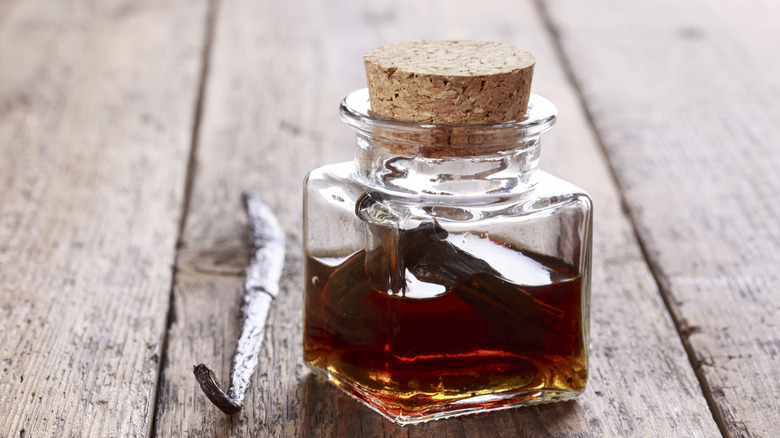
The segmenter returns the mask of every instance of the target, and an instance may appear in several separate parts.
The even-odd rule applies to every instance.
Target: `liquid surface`
[[[359,251],[346,258],[308,256],[306,262],[304,358],[308,365],[326,375],[353,394],[388,416],[413,416],[469,400],[479,403],[480,397],[492,394],[511,396],[526,393],[577,393],[584,388],[587,377],[583,327],[581,278],[571,268],[546,258],[534,257],[487,239],[475,242],[473,235],[460,240],[467,245],[457,246],[458,240],[429,229],[413,231],[394,246],[384,245],[372,251]],[[519,274],[513,271],[504,275],[477,255],[490,253],[499,254],[512,250],[519,265],[532,284],[516,284]],[[494,405],[497,401],[492,397],[486,404]]]

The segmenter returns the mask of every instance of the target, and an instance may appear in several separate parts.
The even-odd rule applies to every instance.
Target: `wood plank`
[[[290,1],[270,4],[245,0],[222,0],[219,6],[198,155],[198,168],[174,287],[175,320],[170,328],[157,421],[159,435],[258,436],[712,436],[718,433],[688,360],[636,241],[602,156],[535,9],[515,2],[487,1],[476,7],[471,3],[341,2]],[[352,134],[338,121],[337,104],[345,94],[365,85],[361,54],[378,43],[426,37],[470,38],[503,41],[531,49],[539,57],[535,90],[560,105],[561,123],[544,140],[542,166],[590,190],[597,204],[593,274],[592,375],[588,389],[579,401],[461,418],[398,428],[309,373],[301,362],[301,184],[306,171],[321,164],[351,159],[353,145]],[[246,259],[245,226],[238,193],[247,187],[260,191],[279,216],[288,234],[288,255],[282,288],[244,411],[228,419],[205,399],[191,373],[192,365],[202,361],[213,364],[222,381],[226,381],[239,328],[238,291]]]
[[[780,428],[780,286],[780,235],[778,198],[780,194],[780,151],[777,140],[780,136],[780,62],[775,49],[780,37],[780,10],[773,4],[757,1],[729,3],[655,1],[640,3],[602,2],[596,9],[573,0],[550,1],[549,11],[586,102],[605,147],[654,272],[660,284],[725,433],[736,436],[775,436]]]
[[[6,2],[0,27],[0,312],[0,407],[0,436],[146,436],[150,431],[172,275],[199,72],[205,10],[202,2],[174,1],[163,4],[151,1],[71,2]]]

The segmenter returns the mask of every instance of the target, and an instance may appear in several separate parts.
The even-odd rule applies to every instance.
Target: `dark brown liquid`
[[[508,281],[490,266],[466,253],[438,241],[413,248],[415,255],[401,251],[408,273],[447,286],[443,292],[429,298],[410,298],[401,290],[389,293],[376,285],[377,255],[360,251],[332,266],[314,257],[307,257],[306,272],[304,358],[308,364],[354,387],[347,390],[390,415],[414,415],[444,404],[488,394],[505,394],[529,398],[540,392],[577,392],[584,388],[587,377],[583,328],[581,279],[571,268],[545,258],[527,256],[549,279],[548,285],[522,286]]]

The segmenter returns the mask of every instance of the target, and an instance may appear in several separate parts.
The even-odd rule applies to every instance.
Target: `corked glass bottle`
[[[304,361],[311,369],[395,423],[405,424],[456,415],[574,398],[584,390],[587,378],[592,201],[584,191],[538,169],[540,135],[553,125],[557,113],[551,102],[529,93],[534,57],[504,44],[457,41],[419,41],[378,47],[365,56],[369,88],[351,93],[341,104],[342,119],[357,132],[355,161],[327,166],[312,171],[305,182],[304,221],[305,286],[304,321]]]

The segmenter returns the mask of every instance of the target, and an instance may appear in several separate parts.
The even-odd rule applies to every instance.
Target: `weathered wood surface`
[[[278,3],[243,0],[71,2],[67,5],[36,0],[0,1],[0,407],[0,436],[550,436],[774,436],[780,426],[780,300],[772,295],[779,288],[780,232],[777,208],[780,124],[780,60],[776,56],[778,10],[767,3],[720,5],[658,1],[627,5],[612,0],[585,5],[572,0],[451,2],[290,0]],[[308,169],[352,158],[352,132],[338,120],[337,104],[345,94],[364,85],[361,55],[376,44],[414,38],[469,38],[502,41],[529,49],[538,56],[534,89],[558,105],[560,121],[544,138],[541,167],[589,190],[596,204],[592,313],[592,373],[587,392],[576,401],[398,428],[309,373],[301,363],[301,183]],[[249,255],[240,192],[257,190],[277,214],[287,233],[287,257],[278,304],[271,314],[266,343],[242,413],[227,418],[205,399],[192,374],[192,365],[208,361],[226,382],[240,324],[240,286]]]
[[[777,436],[780,430],[780,203],[780,59],[777,55],[777,43],[780,39],[780,11],[776,4],[757,1],[720,4],[703,1],[602,2],[600,12],[575,0],[550,1],[549,13],[615,172],[640,239],[698,373],[727,436]]]
[[[218,3],[197,153],[197,166],[174,287],[173,316],[163,370],[156,424],[159,436],[661,436],[716,436],[718,431],[684,350],[620,204],[620,198],[574,92],[564,74],[538,12],[530,5],[488,1],[475,8],[465,1],[457,5],[402,2],[321,2],[303,0],[274,3],[239,0],[222,0]],[[593,274],[592,375],[589,388],[579,401],[456,419],[398,428],[309,373],[301,364],[301,184],[306,171],[321,164],[351,159],[352,135],[338,120],[337,105],[342,96],[364,85],[361,57],[366,50],[382,42],[425,37],[453,37],[504,41],[531,49],[539,58],[535,90],[558,103],[562,120],[544,141],[542,166],[591,190],[597,206]],[[245,189],[258,190],[277,213],[288,234],[288,258],[277,307],[272,314],[265,346],[242,413],[228,419],[205,399],[191,374],[192,364],[209,361],[226,382],[239,328],[239,289],[246,260],[245,227],[238,194]]]
[[[48,2],[42,1],[5,1],[0,6],[0,437],[89,436],[147,436],[151,427],[174,260],[201,57],[205,8],[203,2],[179,1]]]

